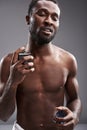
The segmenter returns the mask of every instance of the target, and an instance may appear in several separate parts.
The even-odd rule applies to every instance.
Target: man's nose
[[[52,19],[49,15],[48,17],[46,17],[44,21],[46,23],[44,24],[50,25],[54,24],[53,23]]]

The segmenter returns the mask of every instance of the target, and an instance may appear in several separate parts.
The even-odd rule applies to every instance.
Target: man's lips
[[[53,29],[48,27],[43,27],[42,30],[45,31],[49,32],[53,32]]]
[[[41,31],[47,34],[51,34],[53,31],[53,29],[48,27],[45,27],[41,28]]]

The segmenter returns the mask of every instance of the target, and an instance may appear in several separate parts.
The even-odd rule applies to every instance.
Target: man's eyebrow
[[[41,10],[44,11],[49,12],[47,9],[48,8],[40,8],[35,11],[36,12],[37,12]],[[59,16],[60,15],[56,12],[51,12],[53,14],[57,16],[58,18]]]
[[[36,10],[36,12],[40,10],[46,11],[50,12],[45,8],[40,8]]]

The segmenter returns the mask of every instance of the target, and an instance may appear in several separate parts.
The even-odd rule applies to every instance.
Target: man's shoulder
[[[64,62],[64,64],[68,65],[67,66],[70,70],[74,70],[74,72],[77,68],[77,62],[76,58],[73,54],[66,50],[62,48],[55,46],[54,49],[55,47],[55,51],[58,56],[59,54],[60,59]]]
[[[22,49],[23,47],[25,50],[25,46],[23,46],[19,48],[12,52],[7,54],[8,55],[3,56],[1,60],[0,59],[0,64],[4,63],[8,63],[11,62],[13,54],[18,50]]]
[[[10,53],[2,57],[1,61],[0,62],[0,63],[7,62],[11,61],[13,53]]]
[[[74,55],[70,52],[64,49],[57,46],[54,46],[54,48],[55,52],[61,56],[61,57],[65,59],[66,58],[68,60],[73,60],[74,61],[76,59]]]
[[[3,57],[2,58],[0,61],[0,73],[2,72],[6,72],[4,71],[8,70],[9,66],[10,66],[12,57],[12,53],[8,53],[10,54],[6,55]]]

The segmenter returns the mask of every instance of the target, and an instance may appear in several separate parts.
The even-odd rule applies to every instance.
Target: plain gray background
[[[60,26],[59,31],[54,40],[54,44],[61,47],[66,50],[70,52],[76,57],[78,64],[78,73],[77,77],[79,82],[80,88],[80,96],[82,101],[83,107],[83,109],[80,120],[80,123],[87,123],[87,87],[86,82],[87,78],[86,73],[87,75],[87,68],[86,70],[87,64],[87,59],[86,55],[87,51],[87,24],[86,26],[87,20],[87,0],[59,0],[59,3],[61,11]],[[29,3],[30,0],[0,0],[0,59],[5,55],[11,52],[25,44],[27,41],[28,30],[28,26],[26,25],[25,16],[26,16]],[[15,113],[14,113],[7,123],[13,123],[13,120],[14,122],[16,116]],[[0,123],[3,123],[1,120]]]

